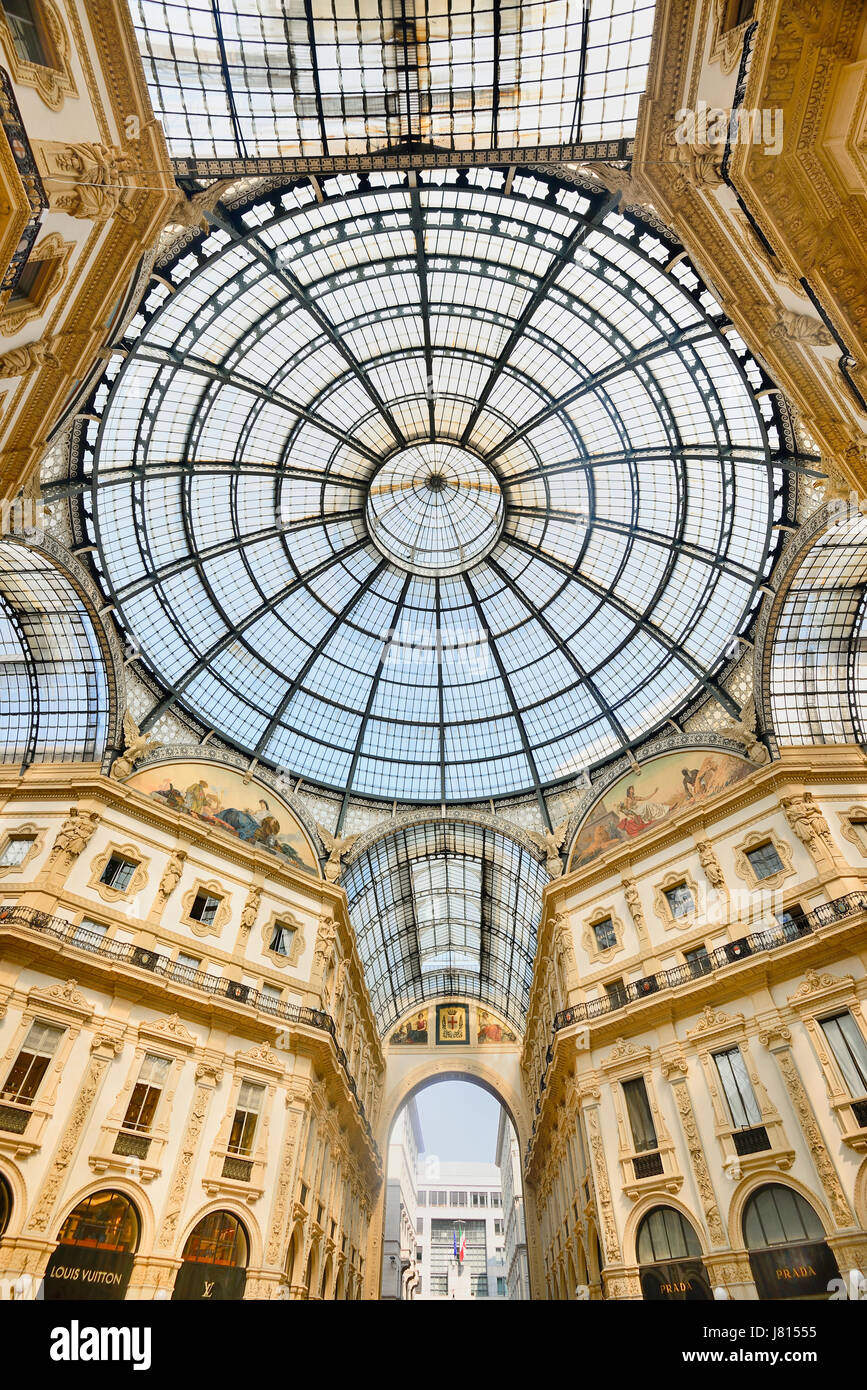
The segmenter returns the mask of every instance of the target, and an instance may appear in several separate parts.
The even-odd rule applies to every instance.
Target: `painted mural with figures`
[[[245,781],[241,773],[233,769],[206,762],[164,762],[131,775],[125,784],[143,792],[173,809],[187,814],[213,827],[227,832],[247,843],[279,855],[293,866],[311,873],[319,873],[316,856],[298,821],[273,791],[253,779]]]
[[[430,1022],[432,1010],[426,1006],[418,1009],[398,1024],[390,1038],[390,1044],[394,1046],[472,1045],[491,1046],[517,1043],[517,1036],[509,1025],[496,1015],[480,1006],[470,1006],[464,1003],[435,1005],[436,1029],[431,1029]]]
[[[755,771],[755,765],[738,756],[705,749],[686,749],[654,759],[636,772],[631,771],[610,786],[592,807],[579,832],[572,851],[569,868],[573,871],[616,846],[633,840],[658,826],[688,806],[711,798]]]

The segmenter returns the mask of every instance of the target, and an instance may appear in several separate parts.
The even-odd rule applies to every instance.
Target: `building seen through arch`
[[[556,22],[534,5],[415,6],[412,28],[387,5],[335,15],[313,0],[301,25],[282,1],[103,5],[0,2],[0,401],[0,1287],[25,1297],[184,1301],[422,1301],[431,1296],[583,1302],[802,1301],[860,1289],[867,1266],[867,471],[863,130],[865,14],[821,0],[806,19],[791,5],[563,1]],[[424,1094],[442,1081],[469,1083],[501,1106],[485,1175],[425,1172]]]

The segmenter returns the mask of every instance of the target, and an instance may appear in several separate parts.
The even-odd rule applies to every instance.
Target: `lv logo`
[[[215,1281],[208,1281],[204,1281],[203,1299],[208,1299],[212,1297]]]

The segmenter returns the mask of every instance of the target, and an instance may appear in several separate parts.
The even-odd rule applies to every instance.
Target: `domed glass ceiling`
[[[247,753],[315,782],[357,794],[419,802],[465,801],[542,788],[620,753],[705,690],[733,705],[714,679],[771,566],[772,525],[780,516],[782,477],[771,405],[753,398],[762,378],[716,304],[671,244],[600,196],[519,174],[506,192],[503,173],[483,169],[417,185],[414,175],[347,176],[274,194],[240,214],[217,212],[211,232],[164,271],[177,290],[156,284],[123,341],[130,353],[96,397],[103,416],[93,458],[89,510],[104,583],[129,634],[166,690],[145,727],[176,701]]]

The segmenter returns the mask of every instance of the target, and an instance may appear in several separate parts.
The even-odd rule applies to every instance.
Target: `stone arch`
[[[824,1201],[816,1192],[787,1173],[782,1173],[777,1169],[767,1169],[742,1181],[735,1190],[729,1207],[728,1220],[729,1239],[732,1249],[744,1249],[744,1241],[742,1228],[744,1211],[747,1201],[758,1188],[768,1185],[776,1185],[793,1189],[813,1207],[824,1227],[826,1237],[835,1232],[835,1225]]]
[[[661,1195],[657,1193],[645,1197],[639,1201],[630,1213],[624,1228],[623,1248],[625,1254],[633,1264],[638,1265],[637,1238],[642,1221],[654,1209],[660,1207],[669,1207],[675,1210],[688,1222],[695,1232],[703,1257],[708,1253],[708,1242],[703,1220],[700,1215],[682,1201],[668,1193]]]
[[[185,1225],[177,1247],[177,1256],[180,1258],[190,1236],[202,1220],[214,1211],[227,1211],[240,1222],[246,1234],[248,1243],[248,1270],[259,1268],[264,1260],[264,1248],[260,1229],[249,1207],[244,1203],[230,1197],[215,1199],[198,1209]]]
[[[301,1284],[301,1262],[304,1246],[304,1223],[298,1220],[294,1225],[288,1245],[284,1268],[286,1282],[291,1286]]]
[[[324,1260],[322,1277],[319,1283],[319,1297],[323,1300],[328,1300],[333,1298],[331,1291],[333,1280],[333,1261],[330,1251]]]
[[[860,1167],[856,1176],[854,1194],[856,1215],[860,1229],[867,1229],[867,1158],[865,1158]]]
[[[0,1166],[0,1175],[6,1182],[10,1192],[11,1209],[7,1226],[0,1239],[9,1239],[21,1233],[27,1212],[27,1192],[25,1183],[19,1169],[11,1160],[4,1156]]]
[[[114,1176],[93,1181],[78,1190],[74,1197],[67,1198],[51,1219],[48,1228],[55,1243],[57,1234],[62,1228],[68,1216],[87,1198],[102,1191],[116,1191],[128,1199],[136,1209],[139,1221],[139,1238],[136,1256],[140,1257],[152,1254],[156,1232],[156,1225],[152,1206],[144,1191],[128,1179]]]

